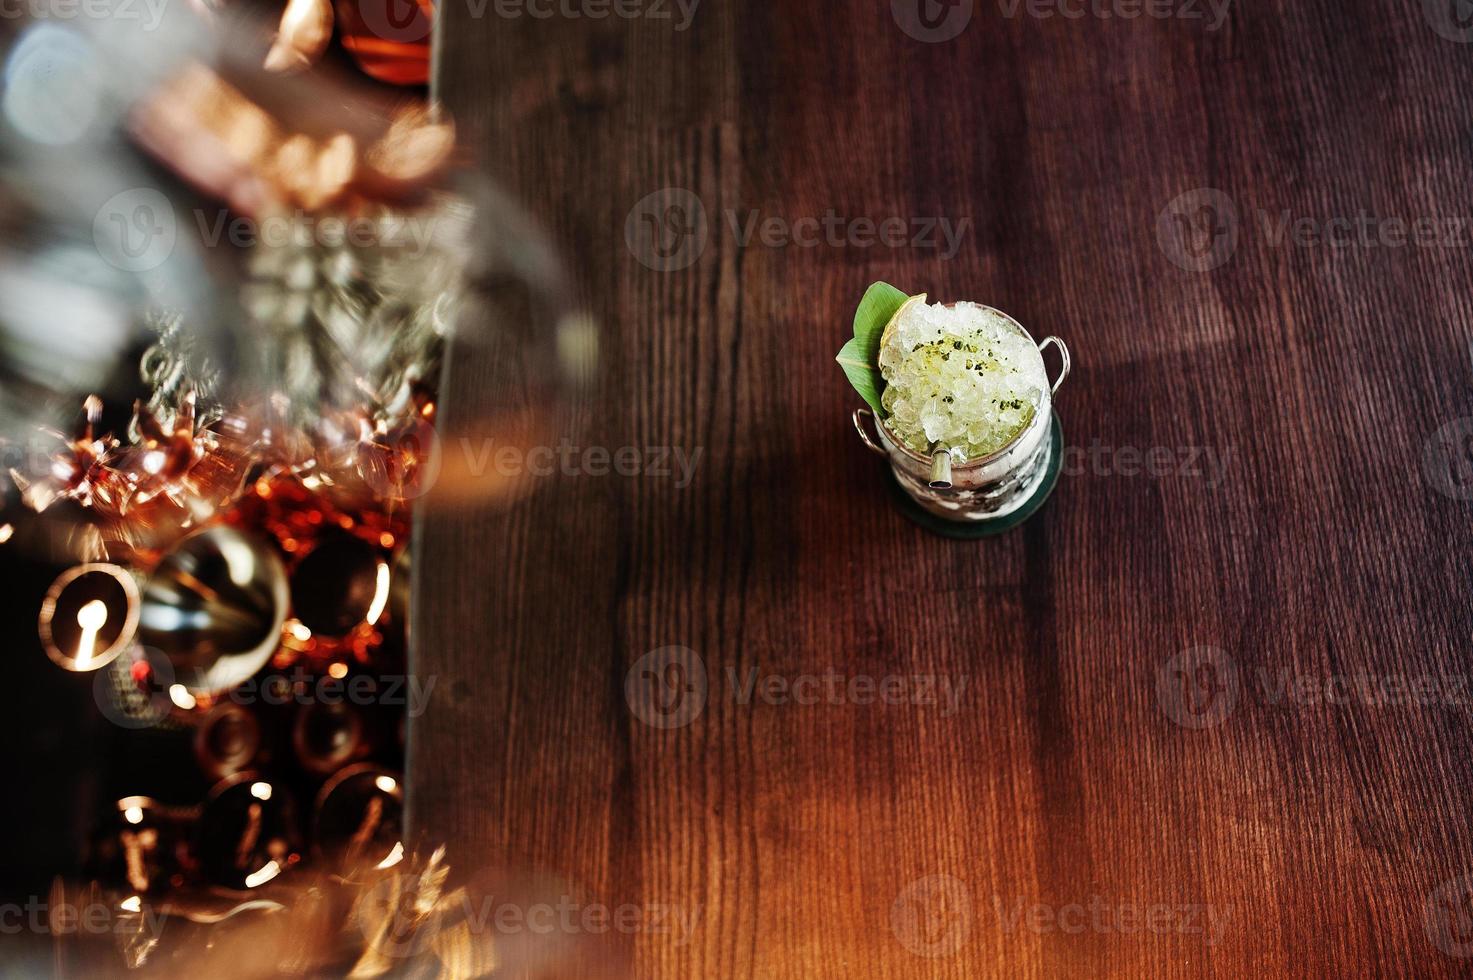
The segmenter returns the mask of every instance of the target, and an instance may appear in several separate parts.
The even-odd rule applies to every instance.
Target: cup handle
[[[1051,344],[1057,348],[1061,358],[1061,368],[1058,377],[1052,384],[1051,395],[1056,393],[1070,372],[1071,360],[1068,348],[1061,339],[1055,336],[1048,336],[1037,345],[1040,353]]]
[[[874,413],[869,408],[858,408],[852,414],[852,419],[854,426],[865,446],[878,455],[887,456],[886,450],[874,440],[866,429],[862,419],[867,417],[874,421]]]

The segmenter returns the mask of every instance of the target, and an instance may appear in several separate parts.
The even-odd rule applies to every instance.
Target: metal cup
[[[1008,444],[989,456],[957,464],[946,450],[925,456],[904,445],[896,434],[868,408],[856,409],[851,418],[862,441],[872,451],[887,458],[897,482],[916,503],[930,513],[957,522],[993,520],[1007,516],[1027,502],[1042,484],[1050,468],[1053,453],[1050,436],[1053,420],[1052,401],[1070,370],[1070,354],[1064,342],[1052,335],[1037,344],[1040,352],[1052,344],[1061,356],[1060,372],[1048,390],[1040,393],[1031,422]],[[878,443],[865,427],[864,418],[870,419],[878,436]],[[1032,338],[1019,323],[997,310],[1025,336]]]

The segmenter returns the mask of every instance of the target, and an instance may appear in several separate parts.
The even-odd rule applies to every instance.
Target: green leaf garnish
[[[878,366],[878,358],[884,329],[909,297],[904,292],[884,282],[876,282],[869,287],[861,300],[854,317],[853,338],[844,345],[836,358],[851,384],[877,414],[884,415],[880,397],[885,383]]]
[[[866,357],[859,338],[852,338],[844,346],[836,357],[850,383],[866,402],[878,413],[883,413],[881,398],[883,379],[874,361]]]

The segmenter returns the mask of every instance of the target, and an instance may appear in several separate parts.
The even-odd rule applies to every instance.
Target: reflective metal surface
[[[1051,335],[1037,345],[1041,353],[1048,346],[1056,347],[1061,359],[1060,372],[1048,391],[1040,393],[1032,420],[1012,442],[988,457],[952,464],[947,453],[925,456],[909,448],[870,409],[855,409],[851,419],[863,443],[872,451],[889,459],[896,481],[924,510],[952,521],[980,521],[1004,517],[1021,507],[1039,487],[1047,473],[1051,450],[1048,436],[1052,423],[1053,397],[1070,371],[1071,360],[1066,345]],[[870,419],[879,437],[878,442],[869,434],[864,421]],[[1013,319],[1013,323],[1026,337],[1027,331]]]
[[[273,549],[260,539],[228,526],[213,526],[189,536],[156,567],[143,590],[139,637],[145,645],[161,650],[173,665],[176,681],[193,694],[214,694],[240,684],[265,665],[277,648],[288,605],[288,583],[284,565]]]
[[[132,576],[119,566],[105,563],[90,563],[76,566],[62,573],[50,587],[40,610],[38,626],[42,645],[51,659],[67,671],[88,672],[110,664],[133,641],[139,621],[139,590]]]

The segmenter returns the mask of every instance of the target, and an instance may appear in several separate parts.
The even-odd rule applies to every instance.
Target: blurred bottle
[[[430,47],[434,14],[434,0],[337,0],[336,9],[338,26],[343,46],[366,73],[384,82],[401,85],[423,85],[429,81]]]
[[[315,701],[298,707],[292,730],[292,744],[296,759],[305,771],[322,776],[331,774],[352,762],[364,759],[372,753],[374,745],[374,732],[364,708],[355,704]]]
[[[398,773],[373,764],[358,764],[341,769],[324,784],[316,799],[313,821],[314,846],[332,872],[349,875],[356,871],[390,867],[404,857],[403,826],[403,786]]]
[[[239,891],[256,888],[275,880],[301,860],[301,842],[296,805],[288,789],[256,772],[241,772],[222,781],[209,793],[195,829],[193,857],[205,879],[218,885]]]
[[[203,772],[216,781],[249,769],[260,768],[268,759],[260,721],[254,712],[246,706],[227,700],[214,705],[201,719],[194,732],[193,743],[195,758]]]

